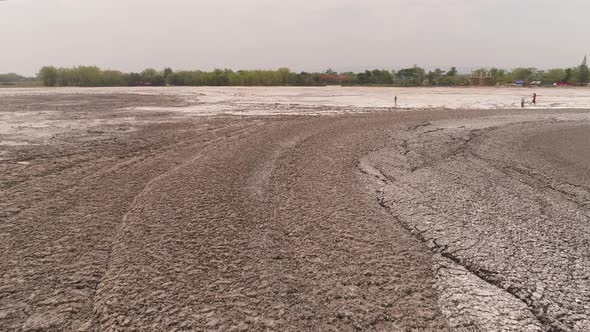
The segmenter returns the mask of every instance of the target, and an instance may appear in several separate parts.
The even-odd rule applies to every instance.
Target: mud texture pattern
[[[446,284],[459,265],[482,280],[512,296],[495,296],[498,307],[510,307],[519,300],[522,308],[528,307],[540,324],[550,331],[590,331],[590,259],[584,253],[590,250],[588,239],[590,214],[588,210],[590,181],[590,126],[588,122],[551,121],[522,122],[497,126],[492,120],[488,125],[482,120],[475,129],[468,125],[448,128],[448,123],[427,123],[392,133],[392,143],[367,157],[365,162],[380,181],[379,200],[401,223],[445,259],[438,277]],[[483,330],[492,330],[504,316],[517,314],[517,309],[504,313],[476,305],[489,301],[490,293],[477,294],[484,287],[460,281],[463,295],[475,292],[463,310],[485,319]],[[526,322],[528,326],[512,326],[510,330],[537,330],[530,317],[516,315],[510,318],[520,322]],[[462,306],[465,299],[454,299],[451,293],[449,302]],[[457,309],[451,316],[451,323],[455,320],[464,313]],[[460,317],[458,326],[465,325]]]
[[[314,106],[314,114],[297,113],[299,105],[282,105],[285,114],[238,116],[223,115],[196,116],[175,110],[188,102],[182,96],[121,93],[9,95],[0,100],[0,288],[0,331],[590,331],[590,273],[589,148],[590,112],[585,110],[380,110],[346,113],[346,107]]]

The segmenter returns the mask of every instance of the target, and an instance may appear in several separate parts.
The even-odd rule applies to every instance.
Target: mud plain
[[[215,88],[146,88],[140,89],[0,89],[0,331],[528,331],[590,331],[590,91],[583,89],[542,89],[537,107],[513,108],[528,89]],[[400,95],[400,107],[391,107],[392,95]]]

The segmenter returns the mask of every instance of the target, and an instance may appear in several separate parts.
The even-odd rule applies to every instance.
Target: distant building
[[[473,71],[470,78],[470,85],[475,86],[490,86],[494,85],[494,81],[489,71],[485,70],[476,70],[478,71]]]

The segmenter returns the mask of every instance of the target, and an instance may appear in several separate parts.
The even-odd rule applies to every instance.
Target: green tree
[[[501,84],[507,84],[512,82],[512,77],[508,71],[504,69],[494,68],[489,69],[489,73],[492,78],[493,83],[496,84],[500,83]]]
[[[426,79],[428,80],[428,84],[431,85],[438,85],[442,83],[442,78],[445,73],[445,71],[444,71],[439,68],[438,68],[433,71],[429,71],[426,75]]]
[[[173,70],[169,67],[168,67],[163,70],[163,75],[166,79],[167,78],[173,73]]]
[[[590,74],[589,69],[587,63],[587,57],[584,57],[584,59],[581,65],[579,66],[577,79],[578,83],[582,84],[586,84],[588,83],[590,78]]]
[[[565,81],[566,73],[564,69],[559,68],[555,68],[546,71],[542,73],[541,78],[542,82],[549,82],[554,83],[561,82]]]
[[[164,79],[167,84],[170,84],[170,79],[174,72],[173,71],[170,67],[166,67],[163,71],[163,75]]]
[[[393,83],[393,77],[390,71],[384,70],[372,70],[371,73],[371,79],[373,84],[384,85],[388,85]]]
[[[565,82],[570,82],[570,84],[573,80],[573,69],[571,68],[566,68],[565,70],[565,74],[563,80]]]
[[[286,68],[280,68],[276,71],[278,83],[281,85],[286,85],[289,83],[290,73],[291,75],[290,69]]]
[[[157,86],[161,86],[166,84],[165,83],[164,75],[156,70],[152,68],[148,68],[141,72],[141,83],[146,84]]]
[[[446,76],[450,77],[454,77],[457,76],[458,72],[457,68],[455,67],[451,67],[451,68],[448,72],[447,70]]]
[[[131,72],[133,73],[129,73],[127,77],[127,85],[130,86],[136,86],[141,85],[142,81],[142,75],[139,73],[135,73]]]
[[[42,81],[45,86],[56,86],[57,84],[57,70],[55,67],[51,66],[44,66],[46,67],[42,67],[37,75],[38,79]]]
[[[425,78],[425,70],[415,65],[414,67],[402,69],[397,72],[398,83],[403,86],[422,86]]]
[[[76,85],[87,87],[95,86],[99,86],[102,84],[101,79],[101,71],[98,67],[94,66],[79,66],[73,70],[77,71],[78,79],[78,84]]]
[[[520,67],[512,70],[512,78],[515,80],[521,80],[526,82],[527,83],[537,79],[539,73],[537,69],[533,67],[525,68]]]
[[[61,67],[57,69],[57,86],[79,86],[80,84],[80,77],[78,73],[78,69],[76,67],[72,68],[67,68]]]
[[[119,71],[113,70],[103,70],[105,71],[101,71],[101,77],[100,81],[102,85],[107,86],[123,86],[128,85],[127,75]]]

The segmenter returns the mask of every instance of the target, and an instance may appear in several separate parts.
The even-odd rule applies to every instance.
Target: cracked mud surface
[[[439,278],[443,284],[448,283],[448,274],[456,272],[456,265],[462,266],[477,277],[511,296],[497,297],[497,307],[520,304],[520,308],[528,308],[539,322],[532,321],[530,315],[516,320],[526,325],[520,326],[507,321],[509,330],[539,330],[539,326],[551,331],[590,331],[590,261],[588,257],[590,233],[589,197],[590,193],[590,123],[586,121],[562,121],[552,120],[499,125],[480,123],[480,128],[446,128],[444,124],[429,123],[393,133],[391,145],[367,156],[365,162],[380,182],[380,202],[409,230],[424,241],[444,262]],[[480,318],[468,323],[480,324],[483,330],[493,329],[504,314],[475,306],[490,296],[476,293],[471,298],[443,299],[449,305],[466,307],[452,313],[450,322],[462,328],[464,321],[465,312]],[[464,295],[483,287],[454,283]]]
[[[135,106],[174,107],[184,102],[177,97],[124,94],[11,96],[0,100],[3,130],[0,134],[0,331],[264,331],[445,331],[589,331],[590,303],[589,149],[590,112],[581,110],[372,112],[334,115],[332,107],[317,108],[331,116],[285,115],[236,117],[226,116],[192,117],[173,112],[133,110]]]

